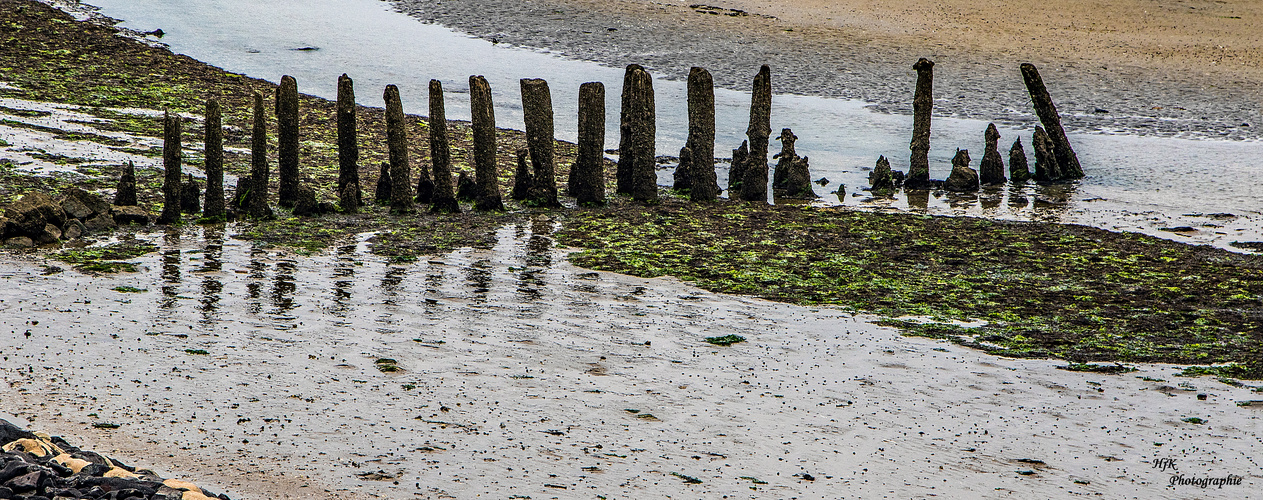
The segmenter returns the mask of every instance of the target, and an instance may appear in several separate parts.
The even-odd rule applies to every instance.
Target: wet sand
[[[1250,1],[1157,3],[1138,0],[1108,3],[1068,0],[1051,2],[1011,1],[982,5],[962,0],[928,3],[900,0],[893,3],[857,0],[793,2],[733,1],[716,3],[717,8],[691,8],[688,2],[553,0],[525,2],[397,0],[400,9],[412,15],[503,43],[541,48],[618,67],[635,61],[668,78],[683,79],[691,65],[708,67],[719,86],[746,91],[760,63],[773,66],[775,92],[865,99],[882,111],[911,114],[912,64],[921,56],[935,60],[936,113],[1026,127],[1034,123],[1018,68],[1020,62],[1037,63],[1070,129],[1082,131],[1114,131],[1157,136],[1192,135],[1215,138],[1259,138],[1263,105],[1263,70],[1257,26],[1263,23],[1263,7]],[[749,14],[733,16],[723,9],[741,9]]]
[[[1172,378],[1178,367],[1142,364],[1139,372],[1113,376],[1057,370],[1058,360],[1006,360],[947,343],[909,337],[844,312],[708,293],[670,279],[641,279],[572,267],[551,241],[554,222],[541,218],[500,230],[492,250],[463,250],[412,264],[389,264],[357,243],[309,257],[254,246],[213,228],[137,235],[163,245],[160,252],[140,257],[140,273],[91,277],[70,270],[42,276],[41,261],[7,257],[0,265],[0,325],[6,359],[0,393],[6,411],[34,421],[27,426],[73,436],[88,446],[241,498],[437,498],[508,497],[707,498],[1042,497],[1249,498],[1263,477],[1253,456],[1261,441],[1258,408],[1235,405],[1259,395],[1209,378]],[[1186,477],[1244,476],[1243,485],[1219,488],[1167,487],[1172,473],[1152,469],[1154,458],[1173,458]],[[742,335],[748,341],[721,348],[703,342],[705,336]],[[116,431],[92,428],[96,421],[120,424]],[[381,371],[388,358],[399,371]]]

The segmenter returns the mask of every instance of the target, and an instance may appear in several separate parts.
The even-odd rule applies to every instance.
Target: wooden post
[[[222,114],[220,104],[215,99],[211,99],[206,102],[204,148],[204,164],[207,182],[204,202],[203,217],[210,219],[225,217],[225,202],[223,184],[223,147]]]
[[[656,164],[656,111],[651,77],[642,67],[632,71],[631,107],[632,127],[630,131],[631,155],[631,195],[634,200],[655,204],[658,200]]]
[[[474,143],[473,152],[475,167],[475,179],[478,187],[474,209],[481,211],[503,211],[504,207],[499,189],[496,157],[497,153],[495,120],[491,89],[486,79],[482,76],[470,76],[469,81],[473,139]]]
[[[384,94],[386,113],[387,138],[389,153],[391,188],[391,200],[392,212],[401,213],[411,212],[413,208],[412,190],[410,182],[412,176],[408,156],[408,144],[407,127],[397,86],[391,84],[386,87]]]
[[[1051,182],[1060,180],[1064,178],[1064,172],[1055,153],[1055,144],[1042,127],[1036,126],[1033,136],[1033,147],[1036,159],[1035,170],[1035,180],[1042,182]]]
[[[626,67],[621,97],[620,124],[619,155],[616,173],[616,192],[622,194],[630,194],[632,190],[632,156],[632,134],[633,126],[637,118],[632,111],[634,81],[633,76],[634,71],[644,69],[636,64],[631,64]]]
[[[181,144],[181,120],[178,114],[173,117],[168,109],[164,114],[164,137],[163,164],[165,172],[163,187],[164,197],[164,206],[156,223],[161,224],[174,224],[180,222],[182,185],[181,164],[182,157]]]
[[[763,65],[754,80],[749,124],[747,129],[750,151],[743,174],[741,200],[766,203],[768,178],[768,151],[770,134],[771,88],[769,66]]]
[[[532,184],[527,200],[540,207],[560,207],[557,196],[554,162],[554,121],[550,90],[546,81],[539,79],[521,79],[520,84],[528,147],[534,171],[532,175]]]
[[[1059,115],[1036,67],[1029,63],[1023,63],[1020,67],[1024,80],[1033,101],[1035,110],[1053,146],[1053,150],[1062,176],[1069,179],[1078,179],[1083,177],[1084,173],[1075,153],[1071,147],[1061,123]]]
[[[120,206],[133,206],[137,205],[137,201],[135,181],[135,171],[134,162],[129,160],[121,175],[117,186],[115,198],[113,204]]]
[[[293,77],[284,75],[276,91],[275,111],[278,122],[278,167],[279,175],[278,204],[285,207],[292,207],[297,199],[297,191],[299,180],[299,116],[297,84]]]
[[[269,172],[267,153],[267,127],[263,104],[263,95],[256,91],[254,95],[254,120],[252,132],[252,144],[251,151],[252,163],[250,189],[247,198],[248,213],[252,217],[258,219],[269,218],[272,214],[268,204]]]
[[[531,171],[527,160],[528,150],[524,148],[515,151],[516,161],[516,168],[513,188],[511,192],[512,199],[520,201],[527,199],[530,193],[532,182]]]
[[[728,182],[728,198],[731,200],[739,199],[740,195],[742,182],[744,178],[744,170],[748,161],[749,155],[748,140],[746,140],[736,149],[732,150],[732,158]]]
[[[347,213],[355,213],[362,204],[362,192],[360,184],[358,169],[359,151],[358,147],[356,109],[353,82],[349,75],[343,74],[338,78],[337,97],[337,120],[339,164],[338,193],[340,197],[340,207]]]
[[[460,207],[454,195],[450,161],[450,151],[447,133],[443,92],[441,82],[433,78],[429,85],[429,127],[430,151],[433,168],[434,191],[431,198],[432,205],[431,212],[438,213],[460,213]]]
[[[985,140],[985,148],[984,155],[980,163],[979,170],[980,181],[982,185],[999,184],[1003,184],[1007,180],[1004,175],[1004,166],[1003,161],[998,151],[998,140],[1000,136],[997,129],[993,124],[989,124],[984,134]]]
[[[913,103],[914,112],[913,135],[910,145],[911,153],[909,174],[904,187],[910,189],[928,189],[931,185],[930,181],[928,155],[930,144],[931,123],[933,103],[933,62],[921,57],[913,67],[918,74]]]
[[[602,82],[590,82],[580,85],[578,116],[578,155],[572,167],[568,191],[581,205],[592,204],[603,204],[605,200],[605,189],[604,160],[603,156],[605,137],[605,90]]]
[[[389,162],[381,162],[379,176],[376,184],[375,195],[375,201],[380,204],[381,203],[389,204],[393,194],[393,190],[391,186],[390,171],[390,166]]]
[[[1009,174],[1010,180],[1014,183],[1023,183],[1031,178],[1031,174],[1029,170],[1027,157],[1019,136],[1013,143],[1009,152]]]
[[[710,201],[716,199],[720,192],[716,177],[714,162],[715,128],[715,110],[713,77],[705,68],[692,67],[687,81],[688,99],[689,131],[687,145],[691,154],[691,160],[688,165],[688,177],[690,181],[690,198],[694,201]]]

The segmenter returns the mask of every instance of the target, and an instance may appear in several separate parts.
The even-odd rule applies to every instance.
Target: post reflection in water
[[[491,262],[485,259],[474,262],[464,270],[467,283],[470,287],[473,295],[472,300],[476,303],[486,303],[493,277]]]
[[[997,186],[986,186],[981,189],[978,198],[981,206],[984,210],[984,214],[989,215],[994,215],[994,211],[1000,206],[1004,194],[1003,189]]]
[[[296,317],[287,313],[296,307],[293,296],[296,290],[295,273],[297,267],[295,261],[283,261],[276,264],[273,288],[271,294],[272,303],[275,309],[272,313],[273,319],[278,321],[278,328],[287,329],[296,327]],[[283,326],[280,322],[286,322]]]
[[[397,266],[387,266],[381,282],[382,293],[385,298],[383,303],[387,305],[397,305],[395,300],[401,290],[401,285],[406,273],[406,268]]]
[[[203,252],[203,265],[198,272],[205,273],[201,285],[202,297],[199,308],[202,314],[202,323],[206,324],[213,323],[217,317],[218,306],[223,286],[219,274],[222,268],[223,228],[216,226],[210,226],[204,229],[205,246]]]
[[[255,245],[251,245],[250,254],[250,261],[247,267],[249,270],[247,277],[249,281],[246,285],[247,293],[247,310],[252,314],[259,314],[262,310],[262,305],[261,301],[263,284],[262,282],[266,277],[266,264],[262,261],[266,256],[266,251],[262,248]]]
[[[176,307],[180,290],[181,278],[181,253],[179,249],[180,241],[180,229],[176,228],[166,232],[164,238],[164,245],[167,249],[162,251],[162,268],[161,275],[163,282],[161,288],[162,296],[159,301],[159,309],[170,309]]]
[[[916,212],[926,212],[928,209],[929,197],[930,193],[926,190],[911,190],[909,191],[905,191],[909,209]]]
[[[354,285],[355,267],[355,245],[345,245],[336,249],[337,260],[333,272],[334,285],[332,291],[334,305],[329,312],[334,316],[340,318],[345,318],[350,309],[349,300],[352,296],[351,291]],[[338,322],[339,325],[345,325],[345,322]]]

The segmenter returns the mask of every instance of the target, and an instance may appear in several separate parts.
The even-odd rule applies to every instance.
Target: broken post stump
[[[542,79],[521,79],[520,84],[528,148],[534,170],[532,174],[532,184],[527,196],[527,201],[539,207],[561,207],[557,195],[555,172],[555,156],[554,119],[550,92],[547,82]]]
[[[389,203],[392,198],[392,191],[390,175],[390,166],[389,162],[381,162],[380,171],[375,190],[375,201],[378,203]]]
[[[201,210],[201,185],[195,181],[191,173],[187,175],[187,180],[181,184],[180,209],[182,213],[195,214]]]
[[[210,219],[218,218],[222,220],[226,215],[223,182],[223,146],[222,113],[220,105],[217,100],[211,99],[206,102],[204,148],[204,164],[206,176],[206,187],[203,211],[203,217]]]
[[[1054,182],[1062,179],[1062,171],[1055,155],[1053,143],[1042,127],[1036,126],[1032,139],[1035,156],[1035,172],[1034,177],[1037,182]]]
[[[1003,184],[1007,180],[1004,175],[1004,166],[1002,158],[998,151],[998,140],[1000,136],[997,129],[993,124],[989,124],[984,134],[985,140],[985,147],[984,156],[981,161],[978,172],[981,184],[986,185]]]
[[[526,200],[529,195],[532,184],[532,180],[531,171],[527,159],[528,151],[525,149],[518,149],[515,153],[517,167],[515,173],[514,185],[511,194],[511,198],[519,201]]]
[[[284,207],[292,207],[297,199],[297,191],[299,180],[299,128],[298,123],[299,115],[297,83],[292,76],[286,75],[281,78],[281,82],[276,91],[275,112],[278,123],[278,171],[279,175],[278,204]]]
[[[782,142],[782,151],[772,157],[779,160],[773,173],[773,189],[785,189],[789,171],[789,167],[798,157],[796,153],[795,143],[798,138],[793,134],[791,129],[787,128],[783,128],[781,135],[776,139]]]
[[[1019,136],[1014,142],[1009,152],[1009,174],[1010,180],[1014,183],[1023,183],[1031,178],[1031,174],[1029,170],[1027,157],[1025,152]]]
[[[432,79],[429,84],[429,125],[430,153],[432,162],[434,189],[431,198],[431,213],[460,213],[460,207],[454,195],[451,169],[450,150],[447,132],[443,91],[440,80]]]
[[[491,89],[486,79],[482,76],[471,76],[469,80],[473,142],[473,158],[475,166],[475,177],[477,188],[475,204],[475,211],[503,211],[504,207],[499,189],[496,157],[497,153],[495,120]]]
[[[692,161],[692,151],[686,144],[681,149],[678,156],[678,164],[673,174],[673,184],[672,189],[679,192],[689,192],[692,184],[690,177],[690,165]]]
[[[410,181],[412,176],[408,155],[408,134],[400,96],[397,86],[391,84],[386,87],[384,93],[384,99],[386,107],[387,140],[389,152],[391,191],[391,212],[402,213],[412,212],[413,207],[412,190]]]
[[[578,123],[578,149],[576,161],[572,166],[568,191],[580,205],[605,204],[605,189],[604,160],[603,155],[605,139],[605,90],[602,82],[589,82],[581,84],[579,92]]]
[[[904,187],[908,189],[928,189],[932,184],[930,180],[928,154],[930,147],[931,122],[933,103],[932,89],[933,83],[933,62],[922,57],[913,67],[918,74],[913,103],[914,112],[913,135],[910,145],[911,153],[909,173]]]
[[[163,187],[164,199],[164,206],[156,223],[161,224],[174,224],[180,222],[180,203],[182,187],[181,162],[182,158],[181,143],[181,120],[178,114],[173,115],[169,110],[164,113],[164,133],[163,164],[165,172]]]
[[[744,170],[749,157],[748,140],[744,140],[738,148],[733,150],[728,181],[728,199],[740,199],[741,186],[744,175]]]
[[[1029,63],[1023,63],[1020,67],[1024,80],[1034,104],[1035,110],[1051,142],[1062,179],[1078,179],[1085,176],[1076,154],[1071,147],[1062,125],[1058,112],[1036,67]]]
[[[250,217],[258,219],[263,219],[271,217],[272,213],[268,204],[269,172],[267,154],[267,127],[262,94],[255,90],[254,98],[253,121],[251,147],[251,177],[250,188],[247,194],[247,211]]]
[[[689,196],[694,201],[710,201],[716,199],[720,193],[714,165],[715,129],[715,106],[713,77],[705,68],[692,67],[687,80],[688,102],[689,130],[687,145],[691,153],[691,160],[688,164]]]
[[[117,186],[115,198],[113,204],[120,206],[135,206],[137,202],[135,171],[134,161],[129,160],[121,175]]]
[[[478,186],[472,177],[467,172],[463,171],[459,173],[456,183],[456,200],[464,202],[476,202],[479,190]]]
[[[770,125],[771,99],[770,66],[763,65],[754,80],[749,124],[746,132],[749,143],[749,156],[743,171],[741,200],[753,202],[767,202],[768,168],[768,150],[771,130]]]
[[[337,137],[339,165],[338,190],[340,207],[345,213],[355,213],[363,203],[358,168],[359,155],[355,98],[353,81],[348,75],[344,74],[338,78],[337,97]]]
[[[643,71],[642,67],[636,64],[629,64],[625,70],[621,98],[620,121],[619,156],[616,172],[616,193],[623,194],[632,194],[632,156],[632,130],[637,117],[633,116],[633,73],[637,70]]]
[[[870,191],[874,196],[890,196],[894,194],[896,187],[894,176],[888,160],[883,156],[879,156],[874,169],[869,175]]]
[[[958,192],[966,192],[977,191],[979,188],[979,176],[977,172],[968,166],[971,160],[967,150],[958,149],[952,161],[953,169],[948,178],[944,181],[943,186],[946,190]]]

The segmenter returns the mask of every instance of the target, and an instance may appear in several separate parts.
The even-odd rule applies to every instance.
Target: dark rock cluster
[[[0,443],[5,443],[0,454],[0,499],[45,500],[105,499],[112,500],[195,500],[214,499],[229,500],[228,496],[209,492],[189,482],[175,479],[163,479],[150,470],[135,468],[98,453],[79,449],[59,437],[25,431],[0,418]]]
[[[87,235],[112,229],[117,225],[133,223],[148,224],[152,218],[149,212],[137,206],[122,206],[112,205],[99,195],[76,188],[71,188],[58,198],[54,198],[45,193],[36,191],[29,192],[7,207],[0,221],[0,236],[8,246],[23,247],[55,243],[61,241],[73,241]]]

